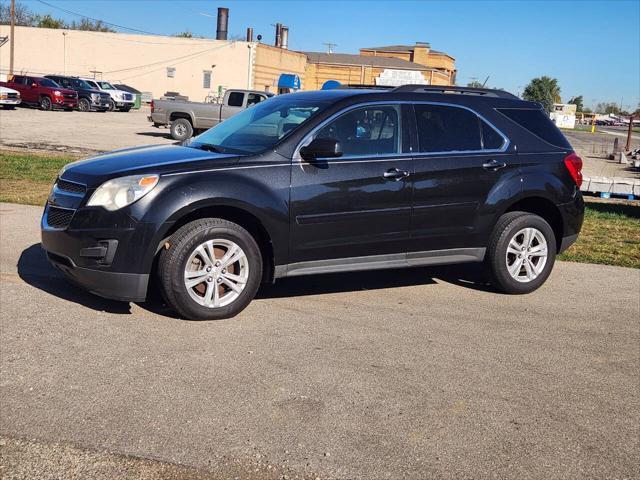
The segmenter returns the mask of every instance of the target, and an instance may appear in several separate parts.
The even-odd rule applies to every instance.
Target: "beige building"
[[[93,77],[116,83],[124,83],[158,97],[169,91],[188,96],[191,100],[202,101],[210,94],[216,94],[220,88],[252,88],[277,92],[279,76],[284,73],[303,76],[306,60],[303,54],[252,42],[173,37],[24,27],[15,27],[14,72],[35,75],[58,74]],[[9,42],[0,48],[0,74],[9,74]],[[9,35],[9,26],[0,25],[0,36]]]

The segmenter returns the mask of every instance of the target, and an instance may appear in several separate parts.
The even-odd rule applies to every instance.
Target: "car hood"
[[[5,93],[19,93],[18,91],[7,87],[1,86],[0,87],[0,92]]]
[[[87,159],[74,162],[67,165],[59,175],[66,180],[87,184],[87,188],[93,188],[110,179],[123,176],[138,174],[162,174],[182,172],[197,169],[219,168],[236,164],[239,159],[238,155],[216,153],[195,148],[175,145],[159,145],[128,148],[101,154]]]

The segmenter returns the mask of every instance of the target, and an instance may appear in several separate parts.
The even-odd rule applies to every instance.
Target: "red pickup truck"
[[[76,91],[63,88],[51,79],[40,77],[15,75],[6,82],[0,82],[0,85],[19,91],[22,99],[22,104],[28,104],[37,105],[44,110],[50,110],[53,108],[61,108],[65,110],[72,110],[76,108],[78,103],[78,97]]]

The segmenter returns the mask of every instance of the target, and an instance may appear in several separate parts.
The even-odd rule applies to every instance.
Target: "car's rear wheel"
[[[158,271],[163,295],[167,301],[182,317],[195,320],[219,319],[233,317],[243,310],[255,296],[262,278],[262,259],[260,250],[254,238],[241,226],[223,219],[208,218],[194,221],[180,228],[167,242],[169,247],[162,250],[158,264]]]
[[[78,109],[81,111],[85,112],[90,111],[91,107],[91,105],[87,98],[81,98],[78,103]]]
[[[125,107],[123,107],[119,109],[122,112],[129,112],[131,109],[131,107],[129,106]]]
[[[524,212],[509,212],[501,217],[495,227],[489,246],[487,254],[487,262],[490,268],[495,285],[505,293],[516,294],[522,294],[534,291],[544,283],[550,274],[555,261],[556,251],[556,241],[554,233],[549,224],[540,216]]]
[[[42,96],[39,101],[39,105],[42,110],[51,110],[52,108],[52,103],[50,98],[46,96]]]
[[[179,118],[171,121],[170,132],[171,135],[175,140],[182,141],[186,140],[192,137],[194,131],[191,123],[188,119],[184,118]]]

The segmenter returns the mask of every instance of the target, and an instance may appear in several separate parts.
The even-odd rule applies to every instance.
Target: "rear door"
[[[429,103],[415,103],[414,107],[416,132],[415,166],[412,220],[412,236],[410,251],[443,250],[485,247],[492,225],[495,198],[501,194],[492,190],[498,188],[504,178],[520,174],[515,151],[506,137],[487,121],[471,110],[461,106]],[[514,195],[518,192],[504,191],[503,195]]]
[[[314,138],[330,138],[340,141],[343,151],[343,157],[317,160],[310,162],[295,157],[292,165],[290,219],[291,224],[290,263],[304,263],[293,268],[329,268],[336,270],[346,269],[348,263],[362,261],[370,266],[371,258],[357,260],[353,258],[386,255],[392,261],[401,257],[403,262],[409,236],[411,201],[411,181],[412,161],[409,153],[408,128],[404,128],[401,106],[392,104],[373,104],[366,106],[351,107],[332,117],[302,143],[306,144]],[[348,259],[341,267],[340,261],[331,266],[330,259]],[[387,261],[385,256],[377,261]],[[305,262],[316,262],[310,265]]]
[[[28,100],[30,92],[26,91],[31,87],[27,87],[25,83],[27,78],[23,76],[14,76],[12,82],[14,83],[10,86],[21,93],[21,97],[23,102],[28,102],[31,100]]]

